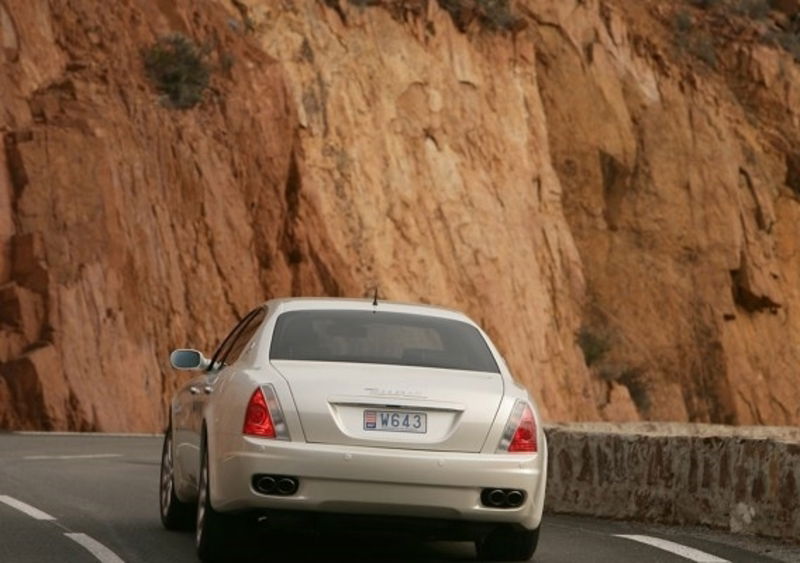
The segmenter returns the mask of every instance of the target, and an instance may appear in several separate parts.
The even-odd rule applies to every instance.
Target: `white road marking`
[[[614,536],[635,541],[649,545],[688,559],[697,563],[730,563],[730,561],[702,551],[681,544],[666,540],[649,536],[639,535],[618,535]]]
[[[66,437],[70,436],[89,437],[97,437],[102,438],[106,437],[139,438],[164,437],[164,433],[113,433],[91,432],[75,432],[25,431],[15,431],[11,434],[25,436],[45,436]]]
[[[83,454],[81,455],[42,455],[24,456],[23,459],[28,460],[51,460],[55,459],[58,460],[81,459],[90,459],[111,458],[122,457],[122,454]]]
[[[0,495],[0,502],[1,502],[24,513],[33,518],[39,520],[55,520],[54,517],[26,503],[5,495]]]
[[[92,554],[97,559],[102,563],[124,563],[124,561],[111,550],[93,538],[83,533],[73,533],[67,532],[64,535],[79,544]],[[54,517],[28,504],[6,495],[0,495],[0,502],[18,510],[37,520],[43,520],[56,521]]]
[[[97,559],[103,563],[124,563],[124,561],[111,550],[93,538],[83,533],[65,533],[64,535],[79,544],[92,554]]]

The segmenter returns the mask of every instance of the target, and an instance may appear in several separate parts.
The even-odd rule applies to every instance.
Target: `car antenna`
[[[377,307],[378,305],[378,287],[377,284],[374,290],[374,295],[373,304],[372,302],[373,307]]]

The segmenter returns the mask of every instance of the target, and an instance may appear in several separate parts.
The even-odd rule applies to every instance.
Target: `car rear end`
[[[226,382],[210,412],[215,422],[209,440],[213,461],[210,493],[213,507],[220,512],[265,511],[360,515],[365,519],[409,518],[451,523],[447,530],[477,532],[501,525],[536,531],[542,516],[546,467],[546,444],[534,403],[523,389],[514,383],[487,337],[463,315],[434,308],[385,304],[374,307],[334,301],[291,301],[275,307],[264,328],[263,345],[254,364]]]

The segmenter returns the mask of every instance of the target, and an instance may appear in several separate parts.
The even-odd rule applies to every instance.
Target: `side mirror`
[[[180,370],[190,370],[201,371],[207,369],[210,365],[211,361],[200,352],[193,349],[175,349],[170,355],[170,362],[173,368]]]

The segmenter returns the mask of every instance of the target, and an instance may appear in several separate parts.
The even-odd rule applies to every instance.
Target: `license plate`
[[[427,417],[426,413],[422,412],[399,410],[365,410],[363,416],[364,430],[369,431],[384,431],[418,433],[427,433]]]

